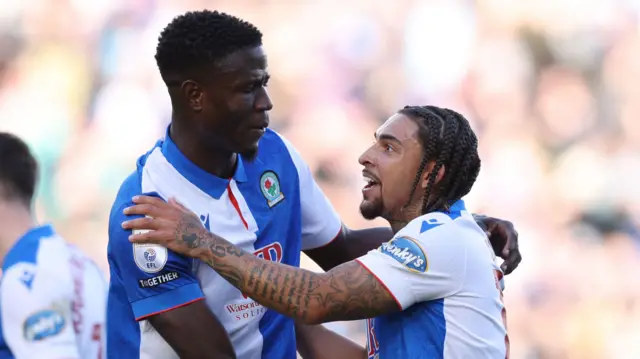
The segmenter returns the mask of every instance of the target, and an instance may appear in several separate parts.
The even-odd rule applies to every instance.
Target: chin
[[[248,146],[237,152],[242,156],[245,161],[252,162],[257,157],[258,153],[258,141],[250,146]]]
[[[360,206],[360,212],[363,217],[368,220],[372,220],[377,218],[381,216],[383,212],[383,208],[382,204],[378,201],[373,202],[364,200]]]
[[[248,162],[253,162],[257,156],[258,153],[257,148],[254,150],[248,151],[244,151],[240,153],[243,159]]]

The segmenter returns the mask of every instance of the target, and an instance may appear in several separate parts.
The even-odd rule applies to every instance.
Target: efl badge
[[[133,244],[134,260],[137,266],[143,271],[150,274],[160,272],[164,267],[168,259],[168,253],[167,248],[159,245],[151,244],[138,244]]]
[[[267,203],[270,208],[274,206],[280,202],[285,198],[281,190],[279,181],[277,175],[272,171],[267,171],[262,174],[260,180],[260,184],[261,190],[263,195],[267,201]]]

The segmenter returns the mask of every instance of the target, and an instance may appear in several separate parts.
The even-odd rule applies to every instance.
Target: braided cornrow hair
[[[435,161],[435,165],[428,177],[428,182],[423,199],[421,214],[441,210],[448,211],[450,206],[470,191],[478,175],[481,162],[478,153],[478,141],[469,123],[461,114],[449,109],[432,106],[407,106],[398,112],[415,120],[419,128],[419,137],[424,149],[424,154],[415,178],[407,207],[412,200],[426,165],[429,161]],[[446,173],[438,184],[437,193],[433,189],[438,173],[444,165]]]

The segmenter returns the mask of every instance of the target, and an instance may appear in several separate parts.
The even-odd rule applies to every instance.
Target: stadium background
[[[272,127],[287,136],[299,149],[346,223],[356,228],[376,224],[361,220],[357,211],[362,183],[356,158],[371,141],[374,129],[401,105],[429,103],[453,107],[470,118],[480,138],[483,170],[468,202],[472,210],[511,219],[518,227],[524,260],[517,272],[507,278],[506,298],[513,359],[570,358],[639,358],[640,354],[640,270],[638,258],[640,217],[640,2],[601,0],[476,1],[436,0],[299,0],[264,1],[254,0],[203,1],[191,0],[25,0],[0,2],[0,129],[22,135],[36,152],[43,168],[37,208],[40,219],[54,222],[65,237],[91,254],[106,271],[107,214],[120,182],[134,167],[134,161],[162,135],[170,116],[169,102],[153,59],[157,36],[172,17],[189,9],[220,9],[254,22],[263,31],[273,77],[269,89],[273,100]],[[336,323],[332,327],[363,343],[362,323]]]

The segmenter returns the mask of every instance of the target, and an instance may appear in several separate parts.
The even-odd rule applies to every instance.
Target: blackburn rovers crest
[[[273,171],[266,171],[261,175],[260,182],[260,186],[262,193],[266,200],[268,205],[270,208],[274,206],[280,202],[285,198],[282,192],[278,177]]]

